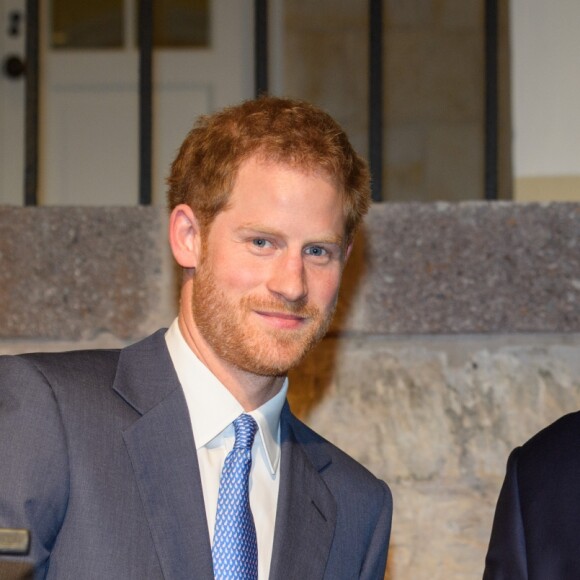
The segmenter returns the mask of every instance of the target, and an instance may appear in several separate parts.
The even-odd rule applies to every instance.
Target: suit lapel
[[[186,401],[166,348],[162,331],[121,353],[118,371],[113,389],[141,414],[140,418],[124,431],[123,435],[134,471],[139,491],[164,576],[167,580],[190,579],[213,579],[210,543],[197,458]]]
[[[320,475],[320,471],[329,465],[330,459],[321,449],[309,449],[307,454],[302,443],[298,441],[294,428],[295,421],[286,405],[282,413],[281,422],[281,476],[271,568],[269,580],[282,580],[288,578],[306,578],[316,580],[323,578],[336,526],[336,502]]]

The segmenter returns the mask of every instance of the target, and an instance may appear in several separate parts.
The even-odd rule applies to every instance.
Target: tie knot
[[[233,421],[235,432],[235,439],[234,448],[238,448],[251,449],[256,431],[258,427],[254,419],[249,414],[243,414]]]

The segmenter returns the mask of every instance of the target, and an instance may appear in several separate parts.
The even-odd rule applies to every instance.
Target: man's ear
[[[169,239],[172,252],[177,263],[184,268],[197,268],[201,254],[201,235],[199,223],[191,207],[185,204],[180,204],[174,208],[170,215],[169,226]]]
[[[344,262],[343,262],[346,266],[346,262],[347,262],[352,250],[353,246],[353,241],[351,241],[346,248],[344,256]]]

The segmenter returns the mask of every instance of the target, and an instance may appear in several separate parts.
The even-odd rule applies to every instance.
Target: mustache
[[[274,300],[247,296],[241,300],[242,307],[246,309],[257,310],[275,313],[288,314],[305,318],[315,318],[319,316],[320,312],[316,306],[308,305],[306,297],[295,301]]]

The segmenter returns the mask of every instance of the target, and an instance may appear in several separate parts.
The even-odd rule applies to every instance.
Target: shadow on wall
[[[366,270],[365,259],[368,236],[362,226],[356,236],[352,251],[344,271],[337,308],[333,322],[327,336],[316,348],[311,351],[298,367],[289,373],[290,387],[288,394],[289,402],[293,411],[300,419],[305,420],[328,394],[334,379],[339,346],[339,340],[327,340],[339,337],[342,329],[346,327],[346,319],[353,314],[354,299],[361,284]]]

